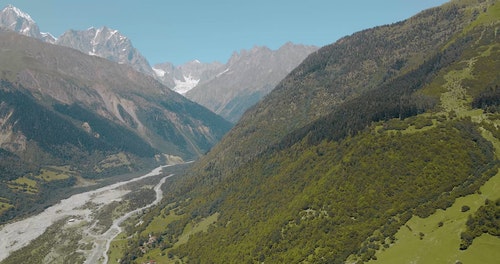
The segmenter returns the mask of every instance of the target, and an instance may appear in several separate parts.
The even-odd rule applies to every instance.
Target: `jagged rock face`
[[[149,75],[153,75],[153,72],[148,62],[133,46],[130,40],[115,30],[104,27],[97,29],[92,27],[86,30],[79,31],[75,30],[69,30],[57,39],[56,44],[73,48],[81,51],[87,54],[102,57],[121,64],[129,64],[135,69],[141,72]]]

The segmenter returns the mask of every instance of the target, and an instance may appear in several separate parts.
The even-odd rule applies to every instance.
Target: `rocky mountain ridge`
[[[288,43],[276,50],[272,50],[264,46],[256,46],[251,49],[233,53],[230,59],[224,64],[219,62],[203,63],[195,60],[176,66],[167,62],[151,66],[144,56],[134,47],[129,39],[118,31],[107,27],[96,28],[92,27],[85,30],[68,30],[57,39],[48,33],[40,33],[37,24],[29,15],[12,6],[7,6],[0,14],[0,25],[16,32],[51,43],[76,49],[86,54],[102,57],[121,64],[128,64],[138,71],[154,77],[165,85],[204,106],[232,122],[236,122],[243,113],[251,106],[272,90],[278,82],[282,79],[308,55],[317,49],[317,47]]]
[[[246,110],[274,89],[275,86],[310,54],[318,49],[318,47],[295,44],[288,42],[276,50],[272,50],[264,46],[256,46],[249,50],[242,50],[233,54],[226,64],[219,68],[217,73],[209,79],[205,81],[201,81],[193,88],[186,93],[186,97],[208,108],[232,122],[237,122]]]
[[[146,74],[152,76],[154,75],[153,70],[144,56],[134,47],[129,39],[116,30],[105,27],[97,28],[92,27],[86,30],[68,30],[55,41],[55,44],[65,46],[79,50],[90,55],[102,57],[120,64],[128,64],[138,71]]]
[[[41,33],[39,27],[30,15],[12,5],[7,5],[0,13],[0,27],[3,27],[26,36],[32,37],[49,43],[73,48],[87,54],[102,57],[117,63],[130,65],[135,69],[140,72],[153,76],[154,73],[149,63],[139,51],[134,47],[129,39],[116,30],[111,29],[105,26],[98,28],[91,27],[85,30],[69,30],[64,33],[57,39],[49,33]]]

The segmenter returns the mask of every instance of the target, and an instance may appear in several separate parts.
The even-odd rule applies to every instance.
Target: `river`
[[[159,203],[163,197],[163,193],[161,187],[165,182],[167,178],[168,178],[174,175],[170,173],[170,175],[163,177],[159,183],[154,187],[156,194],[156,199],[151,203],[147,205],[129,212],[125,214],[119,218],[113,221],[112,226],[103,234],[95,237],[94,243],[96,245],[91,253],[87,258],[85,263],[92,264],[99,263],[101,256],[103,259],[102,263],[108,263],[108,257],[107,253],[110,247],[111,242],[116,236],[122,232],[122,228],[120,226],[123,222],[133,215],[143,211],[143,210],[153,206]]]
[[[172,165],[161,166],[142,176],[125,181],[116,183],[94,190],[74,195],[50,207],[38,214],[19,221],[2,226],[0,230],[0,262],[8,257],[11,253],[24,247],[44,233],[49,227],[61,219],[70,218],[74,221],[86,221],[90,222],[95,221],[92,211],[87,205],[91,203],[101,206],[116,201],[120,201],[129,191],[120,188],[127,184],[142,180],[149,177],[158,176],[164,168]],[[114,220],[112,225],[107,231],[100,235],[92,235],[90,230],[83,230],[90,236],[95,237],[93,249],[85,254],[87,261],[84,263],[107,263],[107,252],[111,242],[121,231],[120,224],[134,214],[155,205],[160,202],[163,196],[161,189],[161,185],[165,182],[167,178],[173,176],[173,174],[162,178],[160,182],[153,188],[156,193],[156,199],[151,203],[141,208],[136,209],[123,215],[119,218]]]

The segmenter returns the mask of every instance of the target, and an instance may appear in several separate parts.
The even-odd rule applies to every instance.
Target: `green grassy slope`
[[[134,257],[147,257],[165,262],[206,263],[359,263],[379,259],[380,263],[425,260],[419,263],[432,263],[436,260],[464,261],[481,257],[488,263],[495,257],[480,256],[497,245],[500,239],[491,235],[478,236],[467,250],[460,250],[460,238],[469,214],[475,214],[486,198],[495,199],[499,168],[497,144],[500,139],[498,107],[500,103],[498,94],[500,59],[498,19],[485,19],[498,13],[498,4],[492,1],[453,1],[439,10],[432,10],[393,27],[411,28],[411,24],[420,25],[417,21],[435,21],[443,12],[451,16],[445,23],[469,20],[437,46],[423,54],[415,53],[407,58],[408,65],[371,88],[341,102],[311,123],[292,129],[293,125],[282,120],[274,122],[282,108],[269,102],[283,96],[283,104],[298,99],[297,110],[285,113],[306,113],[313,107],[291,95],[310,92],[306,88],[321,79],[333,78],[333,73],[327,77],[324,69],[334,66],[308,60],[281,83],[294,88],[280,87],[252,111],[248,113],[216,150],[200,162],[192,173],[201,173],[196,176],[186,175],[170,185],[168,200],[181,210],[180,219],[168,223],[165,229],[155,233],[163,239],[157,248],[144,254],[137,250],[138,240],[129,241],[123,262],[134,263]],[[219,217],[207,230],[193,234],[185,244],[176,245],[187,227],[204,221],[215,214]],[[323,57],[351,60],[350,56],[340,57],[341,53],[326,53],[327,49],[341,49],[335,45],[318,51]],[[418,247],[425,243],[437,253],[426,255]],[[131,234],[149,229],[147,224],[131,230]],[[363,39],[378,31],[374,30],[353,37]],[[268,145],[249,146],[260,139],[257,135]],[[375,72],[365,78],[374,81],[379,75]],[[462,212],[462,205],[469,205],[469,211]],[[264,136],[276,129],[270,140]],[[408,255],[406,259],[390,257]],[[439,255],[439,250],[451,252]],[[300,118],[291,114],[290,119]],[[291,97],[284,96],[288,90]]]
[[[415,216],[408,221],[396,234],[396,242],[388,248],[380,250],[376,253],[377,263],[453,263],[457,262],[468,263],[494,263],[500,259],[500,240],[488,234],[484,234],[473,241],[471,246],[465,250],[461,246],[462,241],[461,235],[466,229],[466,221],[484,204],[486,199],[495,201],[500,198],[500,172],[489,180],[475,193],[456,199],[453,205],[445,210],[440,210],[426,218],[422,218]],[[493,87],[493,84],[483,84],[499,78],[498,73],[493,70],[499,67],[500,46],[497,42],[489,45],[481,46],[473,57],[468,60],[462,60],[461,68],[452,70],[443,75],[446,82],[440,87],[447,89],[440,98],[443,110],[456,112],[458,116],[469,116],[477,121],[497,124],[499,120],[491,116],[485,115],[477,111],[470,111],[471,94],[478,94],[477,87],[488,86]],[[472,25],[488,25],[495,28],[499,25],[497,20],[500,15],[500,5],[496,4],[486,13],[480,16]],[[497,157],[500,157],[500,141],[489,131],[483,130],[482,136],[493,144]],[[467,28],[467,33],[475,29]],[[465,212],[464,206],[471,208]],[[482,68],[489,65],[491,68]]]

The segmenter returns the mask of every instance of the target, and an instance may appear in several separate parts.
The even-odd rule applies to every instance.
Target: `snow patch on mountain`
[[[190,90],[197,86],[200,80],[201,79],[196,79],[194,78],[190,75],[186,76],[182,76],[184,80],[174,79],[175,85],[176,86],[172,89],[175,91],[180,94],[184,95],[186,93]]]
[[[42,40],[44,40],[46,42],[53,44],[57,41],[57,38],[52,35],[51,33],[47,32],[40,32]]]
[[[222,72],[216,75],[216,77],[219,77],[224,74],[228,72],[229,70],[229,68],[226,69]]]
[[[157,77],[163,77],[167,72],[164,70],[154,67],[152,68],[154,72]]]

